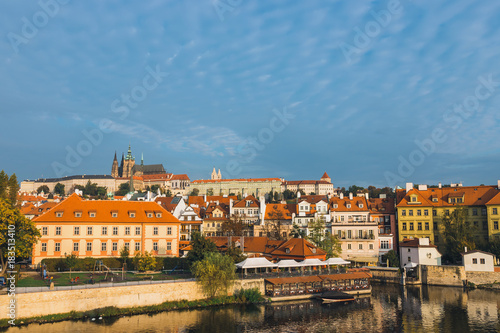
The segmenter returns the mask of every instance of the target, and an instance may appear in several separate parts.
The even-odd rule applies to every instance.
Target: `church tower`
[[[126,178],[130,178],[132,175],[132,168],[134,167],[135,163],[135,159],[132,155],[131,151],[131,147],[130,144],[128,150],[127,154],[124,159],[123,169],[122,173],[122,177]]]
[[[112,166],[111,175],[112,177],[117,178],[119,177],[119,164],[118,166],[116,151],[115,152],[114,158]]]
[[[218,169],[218,172],[217,179],[221,180],[222,178],[220,169]]]
[[[211,180],[216,180],[217,178],[217,174],[214,166],[211,176]]]

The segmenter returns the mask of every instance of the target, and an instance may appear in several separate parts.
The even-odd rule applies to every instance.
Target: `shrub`
[[[242,289],[235,293],[235,297],[241,302],[246,303],[246,302],[253,303],[258,303],[264,301],[264,299],[258,288],[253,288],[249,289]]]

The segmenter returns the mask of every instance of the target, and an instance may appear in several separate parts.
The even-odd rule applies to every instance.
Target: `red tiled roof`
[[[151,181],[164,180],[168,180],[172,177],[172,173],[168,173],[164,174],[158,174],[142,175],[143,180],[146,181]]]
[[[188,176],[186,175],[188,174],[176,174],[178,175],[173,175],[171,179],[172,180],[183,180],[188,181],[190,180]]]
[[[362,197],[355,197],[351,200],[347,197],[348,198],[345,197],[341,199],[337,197],[333,197],[330,201],[330,210],[333,211],[359,211],[357,212],[365,211],[369,211],[369,210],[366,199],[363,195]],[[338,208],[334,208],[334,204],[338,204]],[[349,203],[351,206],[350,208],[346,208]],[[362,206],[364,207],[360,207],[360,204],[364,205]]]
[[[254,196],[250,195],[245,198],[234,204],[234,208],[238,208],[253,207],[255,208],[256,207],[258,208],[260,204],[259,202]],[[246,204],[247,201],[251,201],[251,203],[248,207]]]
[[[266,204],[265,219],[275,219],[278,217],[284,220],[288,220],[292,219],[292,214],[296,212],[297,208],[296,210],[297,205],[295,204],[274,204],[268,203],[270,204]]]
[[[419,190],[414,188],[405,193],[398,194],[400,198],[397,207],[428,206],[453,206],[457,205],[470,206],[480,206],[488,204],[499,192],[496,186],[469,186],[467,187],[456,187],[430,188],[424,191]],[[464,199],[462,203],[449,203],[447,199],[451,197],[454,198],[459,197],[463,197]],[[412,203],[409,196],[413,194],[417,195],[417,203]],[[438,201],[432,201],[433,197]]]
[[[195,184],[209,183],[228,182],[256,182],[277,181],[282,181],[278,178],[250,178],[246,179],[229,179],[209,180],[194,180],[190,183]]]
[[[368,201],[370,212],[370,213],[375,214],[395,214],[394,198],[384,198],[386,199],[378,198],[369,198]]]
[[[289,258],[302,259],[313,258],[326,259],[326,253],[323,249],[318,248],[310,242],[302,238],[292,238],[282,244],[277,248],[269,253],[275,258],[279,258],[284,259]]]
[[[328,174],[327,173],[326,171],[321,178],[323,179],[324,178],[330,178]]]
[[[412,239],[404,239],[403,242],[399,243],[399,246],[402,247],[432,247],[436,248],[438,246],[428,243],[431,245],[419,245],[419,238],[414,237],[416,238]]]

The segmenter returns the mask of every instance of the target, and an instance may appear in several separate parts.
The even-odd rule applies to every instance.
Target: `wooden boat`
[[[325,291],[317,298],[321,299],[324,303],[348,302],[350,302],[355,300],[354,296],[349,294],[338,291]]]

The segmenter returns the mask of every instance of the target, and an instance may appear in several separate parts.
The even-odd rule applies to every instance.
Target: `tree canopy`
[[[229,219],[229,220],[223,223],[222,226],[222,231],[224,235],[231,236],[244,236],[245,232],[249,232],[252,228],[249,224],[245,222],[245,215],[235,214],[233,214]]]
[[[217,252],[217,248],[215,244],[210,240],[204,237],[201,233],[197,232],[192,232],[191,237],[191,242],[190,242],[192,249],[188,252],[187,259],[190,264],[191,265],[198,261],[203,260],[208,253]]]
[[[54,188],[54,193],[58,194],[62,196],[64,196],[65,192],[65,185],[60,183],[57,183]]]
[[[461,262],[461,252],[463,252],[465,247],[473,251],[476,247],[474,240],[475,227],[468,221],[468,207],[462,207],[457,206],[449,215],[444,216],[443,221],[446,253],[445,255],[447,259],[455,263]]]
[[[340,241],[336,235],[333,235],[326,231],[325,223],[321,218],[317,218],[308,224],[309,233],[308,240],[323,250],[327,253],[327,258],[338,257],[341,252],[341,246]]]
[[[212,252],[205,255],[205,258],[194,263],[192,267],[192,271],[198,283],[206,296],[210,298],[220,295],[225,295],[233,283],[236,277],[235,267],[232,257]]]
[[[50,190],[48,186],[46,185],[42,185],[37,188],[37,192],[39,195],[42,191],[45,195],[46,194],[50,193]]]
[[[399,260],[398,256],[394,250],[391,250],[382,256],[382,261],[383,263],[387,262],[387,259],[389,262],[389,267],[399,267]]]
[[[115,195],[123,196],[130,192],[130,186],[129,182],[126,182],[121,184],[120,183],[118,191],[116,191]]]

